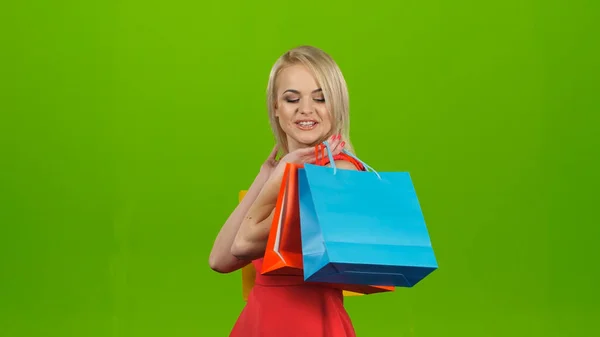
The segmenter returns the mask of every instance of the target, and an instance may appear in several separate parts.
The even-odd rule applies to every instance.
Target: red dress
[[[302,276],[271,276],[261,275],[263,258],[252,261],[257,272],[254,286],[249,295],[247,303],[231,332],[230,337],[355,337],[356,335],[349,316],[343,305],[343,292],[338,289],[305,283]],[[342,159],[354,163],[359,169],[363,169],[361,165],[345,155],[335,156],[336,160]]]
[[[302,276],[269,276],[261,275],[259,271],[262,270],[262,258],[252,262],[257,271],[255,284],[249,295],[247,303],[231,332],[230,337],[355,337],[356,335],[349,316],[343,305],[343,295],[341,290],[333,288],[313,285],[304,282]]]

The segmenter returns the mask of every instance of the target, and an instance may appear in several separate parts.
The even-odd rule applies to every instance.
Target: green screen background
[[[300,44],[313,44],[332,54],[346,75],[351,97],[352,139],[360,157],[380,171],[405,170],[412,174],[441,267],[416,287],[391,294],[347,298],[346,304],[359,336],[592,336],[597,329],[598,309],[598,147],[599,10],[597,1],[471,0],[439,1],[223,1],[117,1],[4,1],[0,7],[1,48],[0,59],[1,163],[0,190],[0,337],[32,336],[227,336],[242,307],[240,272],[222,276],[209,270],[207,259],[215,234],[237,202],[238,191],[247,188],[273,145],[263,100],[269,71],[277,56]]]

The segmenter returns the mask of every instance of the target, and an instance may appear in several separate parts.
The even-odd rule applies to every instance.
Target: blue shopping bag
[[[337,169],[329,148],[325,142],[332,167],[327,167],[305,164],[304,169],[298,169],[298,185],[304,276],[305,281],[310,282],[374,285],[392,285],[402,287],[412,287],[432,272],[438,268],[426,225],[410,175],[406,172],[377,172],[350,153],[345,153],[360,161],[368,171],[360,171]]]

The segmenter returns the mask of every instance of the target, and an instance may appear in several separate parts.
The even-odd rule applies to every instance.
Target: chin
[[[307,145],[313,145],[317,143],[322,137],[322,135],[319,131],[319,133],[315,132],[316,133],[306,133],[298,135],[297,136],[296,138],[298,142]]]
[[[299,145],[303,146],[310,147],[317,145],[326,135],[324,132],[325,130],[331,128],[327,125],[323,125],[319,123],[310,128],[302,127],[294,123],[286,125],[283,129],[284,132]]]
[[[313,138],[300,139],[299,143],[309,146],[313,146],[317,144],[320,138],[318,137],[311,137]]]
[[[309,147],[317,145],[317,144],[321,138],[321,135],[312,135],[305,134],[301,135],[293,135],[293,139],[299,144]]]

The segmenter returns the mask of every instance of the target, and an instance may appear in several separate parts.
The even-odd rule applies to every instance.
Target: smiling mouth
[[[302,130],[310,130],[314,128],[318,125],[318,122],[317,122],[313,120],[305,120],[301,121],[297,121],[295,124]]]

